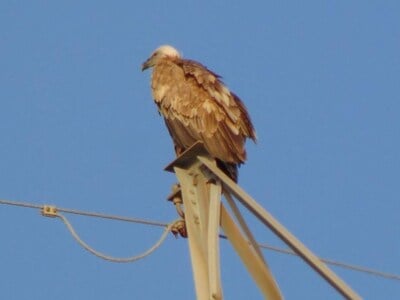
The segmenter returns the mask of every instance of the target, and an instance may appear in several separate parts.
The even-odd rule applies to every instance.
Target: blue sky
[[[148,72],[142,73],[139,66],[157,46],[167,43],[175,46],[188,58],[198,60],[222,76],[227,85],[243,99],[253,119],[259,138],[258,144],[247,143],[249,162],[240,169],[240,184],[279,220],[318,255],[387,272],[400,273],[400,220],[399,215],[400,133],[400,21],[398,1],[290,1],[280,2],[253,1],[194,2],[148,1],[138,4],[131,1],[110,2],[104,1],[2,1],[0,5],[0,108],[0,198],[16,200],[151,219],[167,222],[177,218],[173,208],[165,199],[176,177],[162,170],[174,157],[172,143],[151,99]],[[131,264],[115,264],[100,260],[79,247],[59,220],[43,218],[34,210],[0,206],[0,217],[2,244],[0,251],[1,280],[0,297],[5,299],[194,299],[194,290],[186,240],[169,237],[159,250],[144,260]],[[160,228],[72,216],[68,217],[82,237],[97,249],[118,256],[129,256],[147,249],[161,234]],[[266,251],[265,255],[286,299],[338,299],[339,295],[299,259]],[[223,287],[226,299],[261,299],[260,294],[227,242],[221,241]],[[400,283],[337,268],[332,268],[365,299],[400,299]],[[281,242],[251,217],[250,222],[259,242],[283,246]]]

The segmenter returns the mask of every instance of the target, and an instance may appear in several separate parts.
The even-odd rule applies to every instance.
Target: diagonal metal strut
[[[267,226],[294,251],[308,264],[316,271],[332,286],[347,299],[361,300],[361,297],[354,291],[340,278],[331,270],[312,252],[291,233],[276,219],[251,197],[239,186],[221,171],[207,156],[197,156],[198,160],[202,162],[206,168],[216,176],[223,184],[223,189],[234,195],[243,205],[263,223]]]

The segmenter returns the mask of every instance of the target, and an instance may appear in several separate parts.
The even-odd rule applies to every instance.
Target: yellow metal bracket
[[[58,211],[56,206],[48,205],[44,205],[41,209],[41,213],[43,216],[50,217],[57,217],[58,215]]]

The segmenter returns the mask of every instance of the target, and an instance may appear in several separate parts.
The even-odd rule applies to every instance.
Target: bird
[[[162,45],[156,49],[142,65],[142,71],[152,68],[151,83],[152,96],[160,114],[163,118],[174,143],[175,151],[178,156],[197,142],[202,142],[205,149],[216,161],[219,168],[234,181],[238,182],[238,167],[246,161],[246,154],[245,143],[247,139],[257,141],[256,132],[248,112],[241,99],[224,84],[221,77],[197,61],[183,58],[176,48],[169,45]]]

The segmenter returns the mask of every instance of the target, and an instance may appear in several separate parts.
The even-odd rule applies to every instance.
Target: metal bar
[[[196,293],[196,299],[201,300],[209,300],[210,290],[209,285],[208,262],[207,253],[205,252],[206,246],[203,239],[202,228],[203,227],[201,223],[203,221],[200,217],[198,211],[199,207],[197,202],[198,198],[196,194],[196,187],[193,183],[193,176],[189,175],[190,171],[176,167],[173,168],[180,183],[181,183],[182,197],[185,207],[185,219],[188,236],[188,242],[189,246]]]
[[[247,240],[233,220],[225,208],[221,203],[221,227],[236,251],[242,260],[247,269],[257,285],[260,289],[265,299],[278,300],[283,299],[280,293],[279,287],[275,281],[273,276],[267,266],[255,251],[250,245]]]
[[[217,181],[216,183],[209,183],[209,208],[208,231],[208,235],[207,239],[208,243],[208,258],[209,280],[211,299],[216,300],[222,300],[221,278],[220,274],[219,237],[220,218],[221,196],[221,182]]]
[[[266,264],[267,264],[261,251],[258,244],[246,222],[239,209],[232,197],[228,192],[224,192],[225,197],[230,207],[233,212],[243,231],[246,235],[249,241],[257,253],[264,262]]]
[[[362,298],[332,271],[315,255],[268,212],[252,198],[241,188],[212,163],[212,161],[206,157],[198,156],[198,159],[215,175],[224,183],[224,189],[227,189],[246,207],[263,223],[267,226],[291,248],[306,262],[315,270],[332,286],[347,299],[360,299]]]

